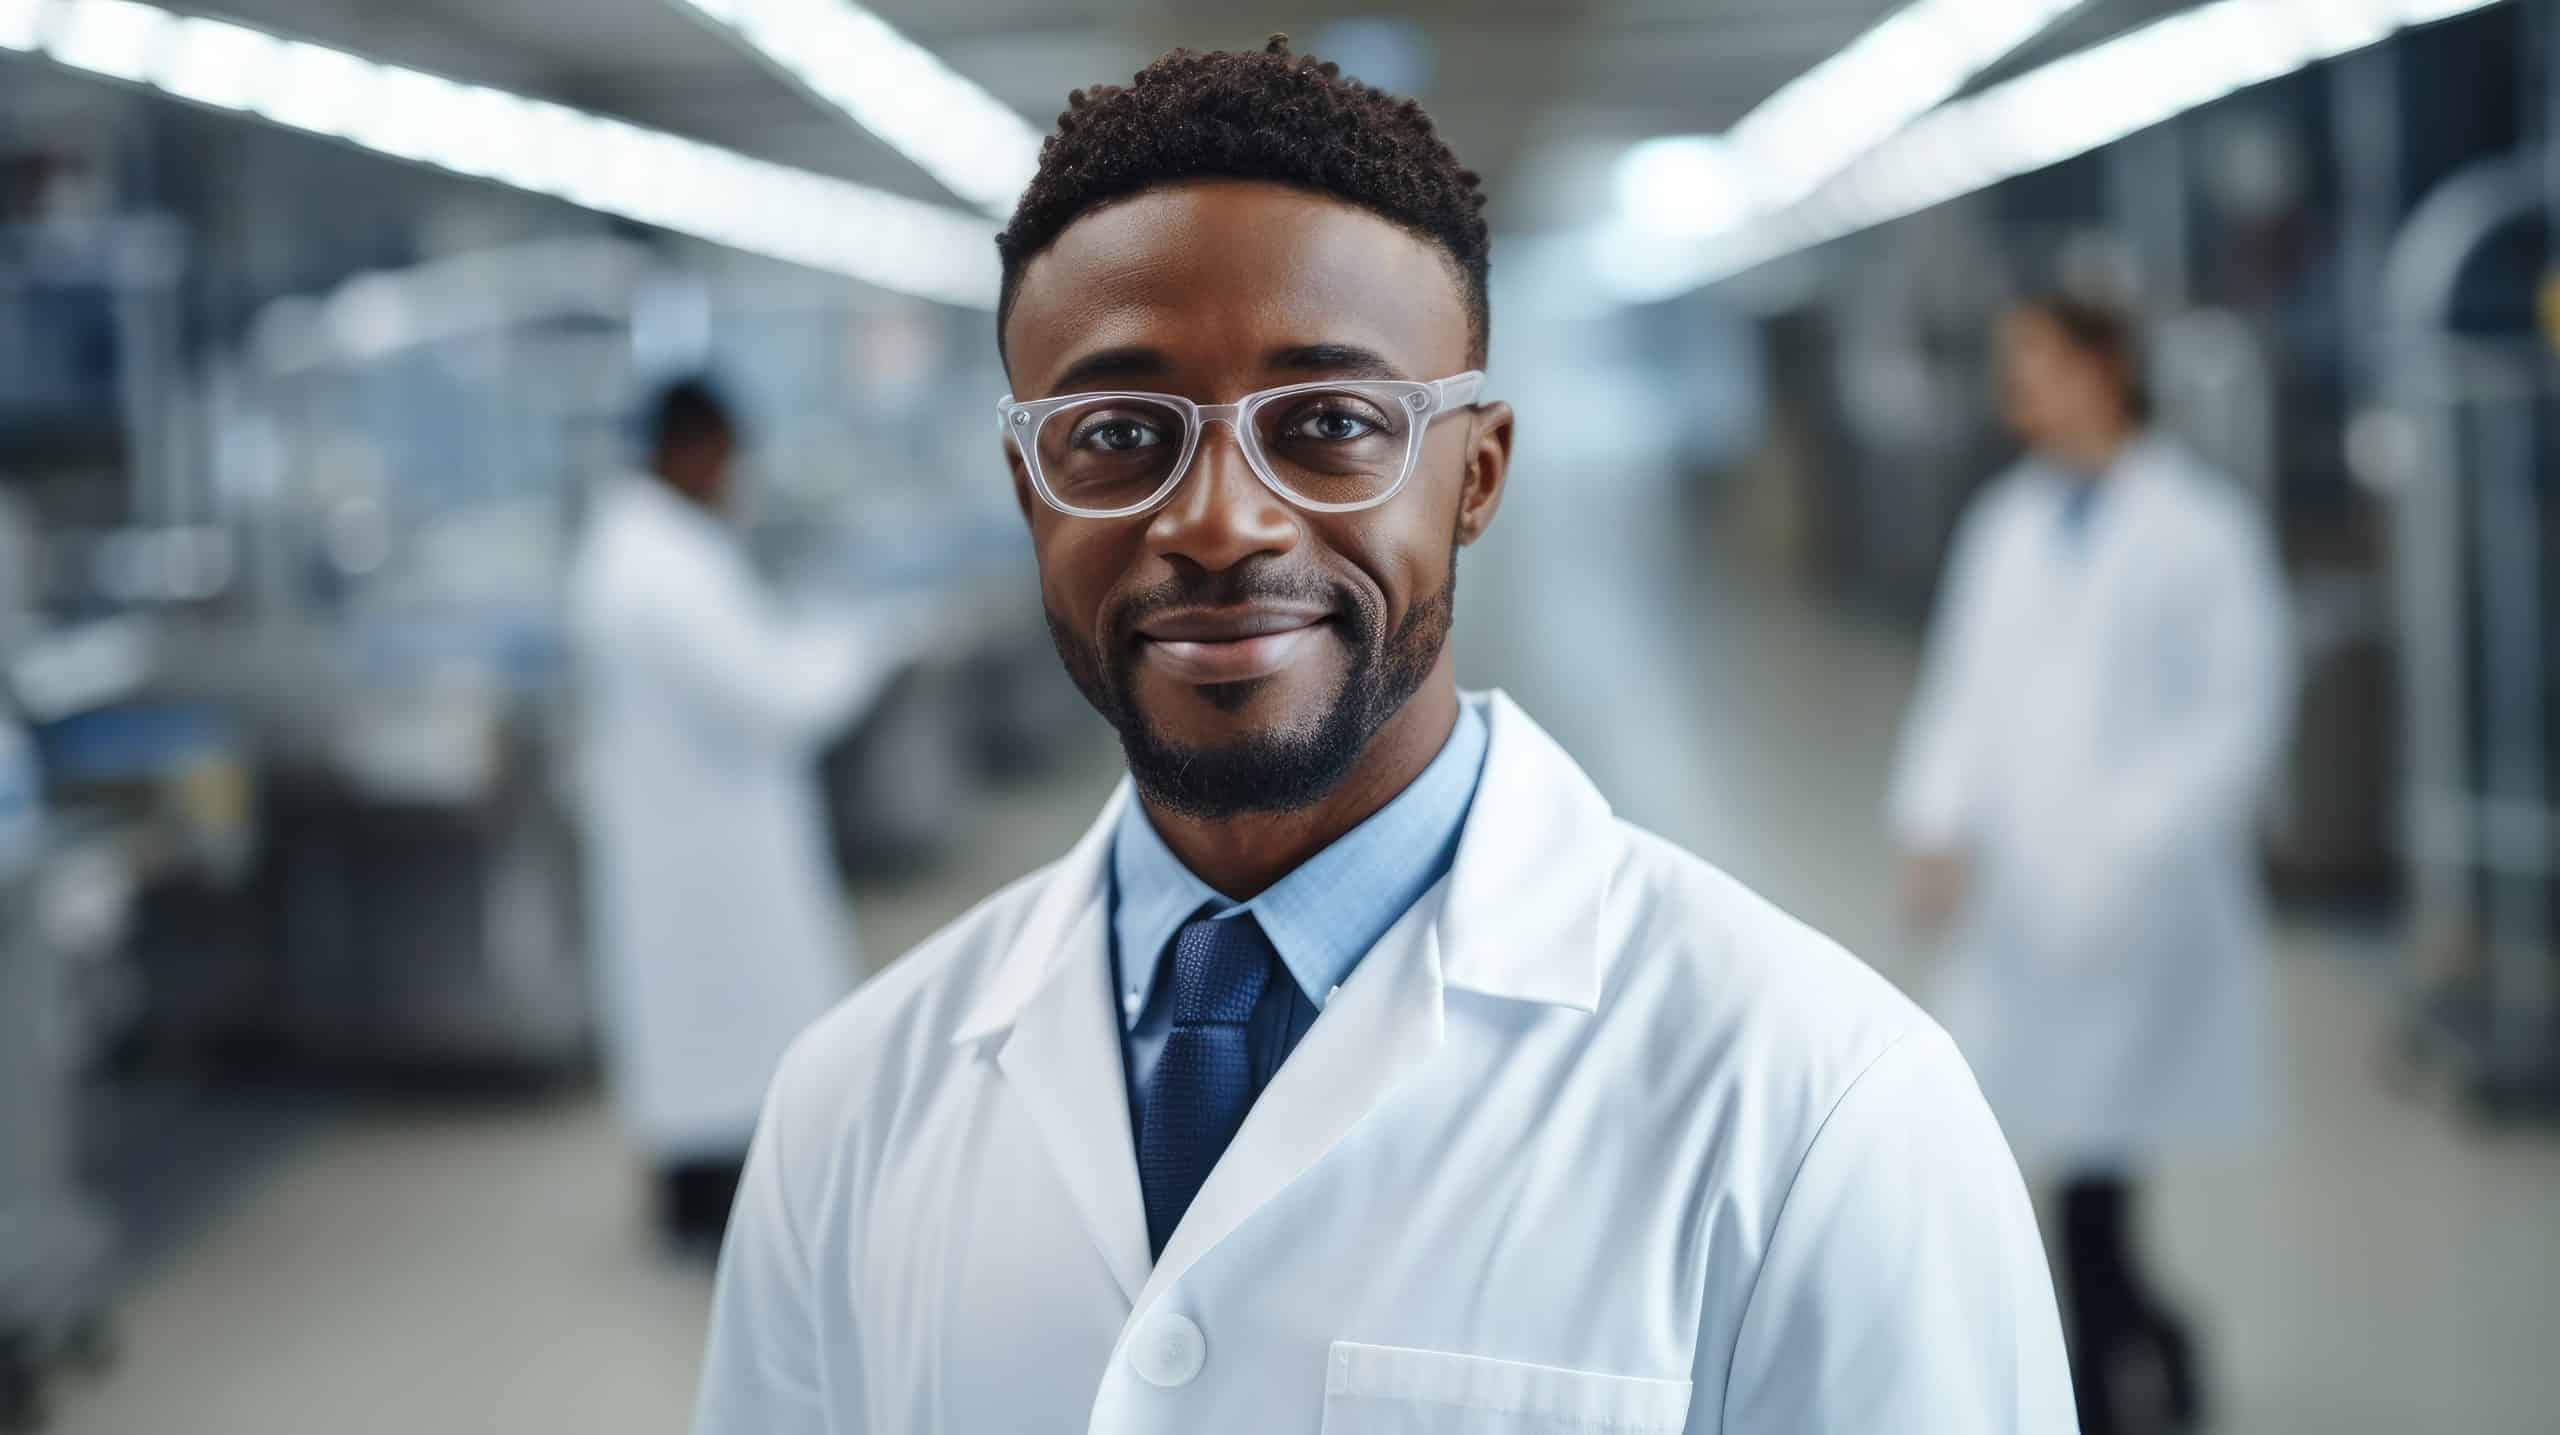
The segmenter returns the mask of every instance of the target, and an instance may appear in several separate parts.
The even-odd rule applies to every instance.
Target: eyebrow
[[[1064,392],[1097,381],[1159,376],[1168,371],[1170,364],[1162,351],[1138,346],[1125,346],[1100,351],[1084,356],[1061,372],[1051,384],[1051,392]]]
[[[1376,351],[1352,344],[1326,342],[1285,347],[1268,352],[1262,362],[1267,369],[1368,379],[1404,378],[1400,369]],[[1162,351],[1144,346],[1122,346],[1093,352],[1068,365],[1050,385],[1049,392],[1062,393],[1101,382],[1160,377],[1171,370],[1171,362]]]
[[[1344,377],[1385,379],[1405,377],[1397,367],[1375,351],[1355,345],[1335,343],[1319,343],[1280,349],[1266,355],[1264,363],[1267,368],[1340,375]]]

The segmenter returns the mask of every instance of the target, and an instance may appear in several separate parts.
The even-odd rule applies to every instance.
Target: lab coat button
[[[1205,1339],[1198,1325],[1180,1314],[1166,1313],[1153,1317],[1130,1348],[1131,1361],[1140,1376],[1152,1385],[1169,1389],[1186,1385],[1196,1377],[1205,1363]]]

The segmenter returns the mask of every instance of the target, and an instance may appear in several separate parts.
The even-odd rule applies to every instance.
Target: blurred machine
[[[168,493],[184,466],[175,383],[182,248],[176,228],[162,218],[121,218],[73,210],[0,230],[0,722],[0,1426],[38,1418],[43,1373],[61,1359],[101,1360],[120,1239],[101,1194],[84,1180],[101,1133],[92,1108],[100,1056],[132,1028],[142,1001],[130,940],[142,890],[169,878],[237,886],[251,845],[248,765],[220,714],[155,692],[172,623],[205,594],[225,551],[218,537],[169,523]]]
[[[236,888],[245,875],[250,847],[248,773],[231,732],[214,713],[147,697],[161,637],[151,621],[131,616],[51,627],[18,613],[0,647],[0,1422],[35,1418],[41,1371],[60,1358],[101,1361],[118,1247],[113,1223],[83,1180],[87,1156],[102,1134],[94,1115],[92,1074],[102,1051],[134,1026],[144,995],[131,945],[141,891],[156,883],[182,880]]]
[[[2390,322],[2391,408],[2360,418],[2353,443],[2363,475],[2390,497],[2401,676],[2403,854],[2410,875],[2416,959],[2408,1028],[2414,1048],[2449,1063],[2484,1110],[2560,1110],[2560,813],[2552,783],[2560,752],[2560,586],[2550,579],[2560,544],[2560,367],[2560,289],[2543,160],[2521,154],[2476,164],[2444,181],[2412,214],[2391,253],[2385,292]]]
[[[267,794],[259,899],[245,961],[258,971],[225,994],[200,987],[195,1019],[264,1040],[295,1061],[423,1071],[562,1073],[584,1062],[589,1015],[577,930],[575,845],[562,811],[557,747],[565,689],[554,591],[581,476],[608,460],[629,380],[624,315],[649,266],[635,246],[571,241],[361,276],[322,299],[281,299],[260,312],[240,359],[207,385],[215,464],[212,504],[241,556],[227,611],[193,634],[167,685],[233,714],[254,735]]]
[[[254,737],[266,793],[262,933],[254,1004],[196,1002],[197,1019],[257,1028],[297,1059],[425,1072],[543,1075],[578,1070],[589,1057],[591,1021],[566,744],[577,690],[562,642],[560,579],[590,491],[631,457],[627,417],[648,385],[681,370],[712,369],[748,396],[750,547],[786,598],[814,602],[925,598],[957,620],[965,651],[901,680],[823,767],[846,868],[909,866],[947,851],[986,750],[1034,752],[1063,728],[1035,701],[987,701],[1020,668],[1052,669],[1022,584],[1020,523],[999,483],[974,502],[949,477],[965,456],[983,461],[979,387],[940,382],[942,315],[867,311],[845,287],[803,275],[696,273],[631,240],[579,237],[492,248],[353,278],[323,296],[273,301],[254,319],[243,354],[208,386],[214,519],[239,556],[221,619],[196,627],[165,678],[168,689],[232,712]]]
[[[52,896],[64,881],[42,810],[33,744],[6,711],[0,711],[0,1430],[30,1429],[39,1416],[43,1370],[64,1352],[98,1345],[113,1245],[108,1223],[78,1182],[75,1121],[84,1022],[77,1000],[79,970],[89,954],[65,938]]]

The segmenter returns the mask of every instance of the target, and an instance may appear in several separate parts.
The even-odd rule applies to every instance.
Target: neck
[[[651,470],[651,475],[668,493],[701,510],[716,514],[722,510],[725,486],[717,472],[661,459]]]
[[[1187,868],[1222,895],[1238,901],[1250,900],[1381,809],[1415,780],[1444,747],[1458,718],[1458,698],[1451,657],[1444,651],[1428,679],[1370,741],[1349,773],[1329,793],[1307,808],[1287,812],[1251,813],[1216,819],[1189,818],[1148,801],[1147,816],[1170,849]]]
[[[2137,436],[2137,430],[2127,425],[2082,435],[2054,447],[2053,454],[2069,467],[2093,475],[2104,475]]]

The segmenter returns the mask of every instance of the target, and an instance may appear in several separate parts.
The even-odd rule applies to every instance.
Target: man
[[[1487,531],[1505,487],[1514,417],[1482,391],[1487,243],[1481,192],[1416,107],[1346,80],[1275,42],[1261,54],[1167,54],[1122,88],[1077,93],[1001,240],[999,338],[1016,395],[999,410],[1051,626],[1067,669],[1119,733],[1132,778],[1066,858],[997,895],[886,973],[794,1045],[768,1103],[721,1271],[697,1424],[702,1435],[953,1431],[2067,1431],[2071,1421],[2056,1319],[2022,1184],[1951,1043],[1875,975],[1696,860],[1622,823],[1554,743],[1505,698],[1461,695],[1446,647],[1457,551]]]
[[[2188,1336],[2141,1275],[2129,1236],[2137,1169],[2171,1148],[2253,1139],[2268,1113],[2271,996],[2253,838],[2259,796],[2282,733],[2289,689],[2281,582],[2266,534],[2240,491],[2148,428],[2149,407],[2131,318],[2107,306],[2054,295],[2019,305],[2000,328],[2004,412],[2030,456],[1978,498],[1960,528],[1897,776],[1892,811],[1906,849],[1905,903],[1924,929],[1959,921],[1941,1009],[2022,1157],[2063,1176],[2063,1244],[2082,1427],[2095,1435],[2152,1423],[2132,1408],[2152,1390],[2169,1418],[2194,1422],[2201,1399]]]
[[[656,400],[650,419],[651,472],[617,479],[600,495],[570,576],[570,622],[581,678],[581,792],[609,1069],[627,1129],[659,1174],[662,1219],[680,1243],[718,1239],[764,1090],[788,1041],[851,986],[853,950],[825,846],[813,766],[818,747],[853,718],[897,656],[896,642],[841,623],[792,621],[774,610],[725,520],[737,434],[725,403],[703,381],[671,384]]]

